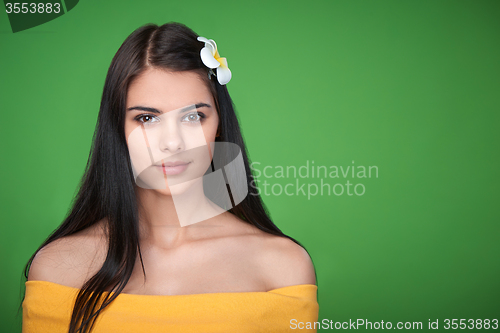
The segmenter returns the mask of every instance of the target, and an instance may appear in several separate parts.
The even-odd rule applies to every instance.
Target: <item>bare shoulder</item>
[[[86,281],[100,269],[105,258],[105,238],[100,228],[101,224],[97,224],[93,226],[72,235],[63,237],[52,242],[42,248],[35,256],[30,267],[28,277],[28,281],[46,281],[77,288],[81,288]]]
[[[266,277],[269,290],[288,286],[306,284],[316,284],[316,279],[314,267],[311,258],[308,253],[303,247],[286,237],[271,235],[267,234],[264,238],[261,247],[259,251],[262,262],[262,274]]]
[[[235,244],[245,253],[245,261],[251,263],[256,269],[255,274],[259,275],[264,282],[267,290],[275,289],[288,286],[306,284],[316,284],[316,279],[314,267],[311,258],[305,249],[287,237],[273,235],[263,231],[252,225],[242,221],[238,228],[240,231],[234,239]]]

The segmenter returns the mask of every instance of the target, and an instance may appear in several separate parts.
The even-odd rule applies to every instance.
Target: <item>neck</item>
[[[166,194],[162,191],[142,188],[138,187],[137,192],[137,199],[139,211],[139,226],[141,242],[158,246],[164,248],[171,248],[190,241],[206,237],[207,233],[212,233],[215,227],[221,227],[216,222],[215,217],[225,212],[224,210],[213,203],[204,195],[202,182],[197,182],[181,193],[175,193],[175,186],[171,187],[169,192],[174,192],[175,194],[170,193]]]

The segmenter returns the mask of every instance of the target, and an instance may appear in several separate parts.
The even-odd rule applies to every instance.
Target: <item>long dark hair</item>
[[[253,179],[246,150],[231,98],[225,85],[220,85],[215,77],[208,77],[208,68],[201,62],[200,53],[205,44],[197,40],[198,35],[184,25],[177,23],[168,23],[161,26],[150,24],[135,30],[123,43],[112,60],[106,77],[98,119],[87,164],[71,209],[63,222],[43,243],[30,258],[24,269],[24,277],[27,281],[30,266],[38,251],[48,244],[63,237],[71,235],[90,227],[106,217],[107,224],[108,250],[104,263],[98,272],[87,281],[80,290],[76,299],[69,328],[69,333],[83,333],[92,331],[97,315],[120,294],[130,278],[138,254],[145,274],[139,242],[138,207],[134,177],[124,131],[125,111],[127,91],[131,82],[149,66],[163,68],[173,71],[197,71],[207,81],[214,97],[219,115],[219,135],[215,141],[230,142],[238,145],[241,149],[246,172],[249,193],[244,200],[228,211],[246,222],[268,233],[288,238],[302,246],[298,241],[284,234],[271,220],[255,187],[250,185]],[[105,292],[112,289],[113,294]]]

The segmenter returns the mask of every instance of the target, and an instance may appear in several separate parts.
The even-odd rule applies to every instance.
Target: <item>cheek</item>
[[[209,156],[209,160],[211,161],[213,157],[213,155],[211,143],[215,142],[218,126],[219,121],[218,117],[213,117],[206,125],[204,129],[205,140],[207,144]]]
[[[129,137],[132,131],[137,127],[133,121],[126,119],[125,121],[124,130],[125,138],[128,146],[129,142]]]
[[[205,139],[207,143],[216,141],[215,140],[216,136],[217,133],[219,120],[218,117],[213,117],[207,121],[206,124],[203,129],[204,131]]]

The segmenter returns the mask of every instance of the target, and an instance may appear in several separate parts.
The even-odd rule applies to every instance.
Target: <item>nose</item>
[[[184,141],[182,137],[182,134],[178,125],[173,121],[167,121],[165,118],[164,123],[161,134],[160,141],[160,149],[163,151],[169,151],[169,153],[177,153],[185,149]]]

